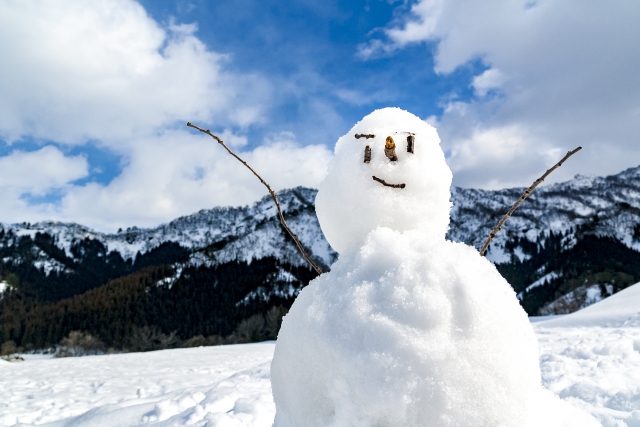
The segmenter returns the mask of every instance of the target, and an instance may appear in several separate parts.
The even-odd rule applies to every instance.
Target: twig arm
[[[187,126],[195,129],[210,136],[226,149],[228,153],[234,157],[250,170],[260,181],[267,189],[271,196],[276,206],[280,222],[284,228],[292,238],[303,257],[318,274],[322,274],[322,270],[315,264],[307,254],[297,237],[288,226],[285,220],[279,203],[276,194],[270,186],[254,169],[249,166],[247,162],[242,159],[237,155],[217,136],[212,133],[208,130],[203,129],[187,121]]]
[[[515,204],[511,208],[505,216],[500,220],[498,224],[491,232],[480,251],[480,255],[484,256],[490,244],[493,239],[501,229],[504,224],[522,202],[532,193],[534,189],[548,177],[552,172],[558,168],[570,157],[582,149],[582,147],[580,146],[575,149],[568,152],[559,162],[549,169],[528,188],[525,191]]]

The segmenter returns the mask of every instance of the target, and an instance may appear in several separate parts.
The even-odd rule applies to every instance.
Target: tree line
[[[0,300],[0,344],[11,341],[24,349],[42,349],[57,345],[64,339],[70,339],[71,332],[78,331],[96,339],[106,348],[121,350],[144,350],[183,345],[189,341],[204,343],[244,342],[274,338],[274,327],[296,297],[285,291],[292,287],[298,291],[317,275],[309,268],[292,266],[270,257],[249,263],[233,262],[212,267],[186,267],[178,273],[172,266],[164,265],[146,267],[139,271],[108,281],[103,285],[74,296],[54,301],[42,300],[27,283],[8,289]],[[292,274],[297,280],[292,283],[281,280],[283,270]]]

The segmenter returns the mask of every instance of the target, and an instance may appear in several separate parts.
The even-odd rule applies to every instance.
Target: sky
[[[253,166],[276,190],[298,186],[317,187],[323,178],[336,140],[367,114],[380,107],[395,106],[408,110],[437,128],[456,186],[491,189],[528,185],[568,151],[580,145],[585,148],[551,176],[549,182],[568,180],[576,174],[605,176],[640,164],[640,1],[516,0],[367,0],[283,1],[81,0],[3,0],[0,11],[0,223],[48,221],[77,222],[107,233],[128,226],[150,227],[209,207],[247,205],[267,194],[263,186],[209,137],[185,126],[188,120],[217,134]]]

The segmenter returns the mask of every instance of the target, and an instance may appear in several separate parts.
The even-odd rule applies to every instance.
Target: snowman
[[[274,427],[410,427],[414,426],[503,427],[599,426],[596,420],[541,388],[537,341],[529,321],[513,290],[491,263],[470,246],[445,240],[449,222],[451,175],[435,129],[412,114],[393,107],[372,112],[338,140],[328,173],[316,197],[317,215],[326,238],[340,255],[330,272],[321,275],[302,290],[282,324],[271,368],[271,381],[276,410]]]

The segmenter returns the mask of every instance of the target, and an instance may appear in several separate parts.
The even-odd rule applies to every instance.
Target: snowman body
[[[328,174],[316,198],[316,209],[323,232],[340,257],[329,272],[320,276],[303,289],[282,323],[271,368],[271,381],[276,410],[275,427],[500,426],[504,427],[598,425],[592,418],[565,404],[541,388],[536,336],[512,289],[491,263],[470,246],[444,240],[449,221],[451,172],[445,162],[436,131],[422,120],[400,109],[391,108],[374,111],[338,141]],[[395,161],[388,154],[388,136],[395,142]],[[370,160],[365,162],[368,145]]]

